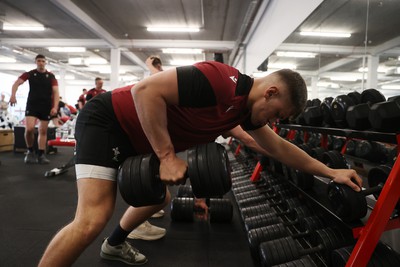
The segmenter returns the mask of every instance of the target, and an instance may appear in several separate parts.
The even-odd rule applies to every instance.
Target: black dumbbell
[[[239,186],[234,186],[232,191],[237,195],[247,192],[252,191],[267,189],[275,185],[285,184],[287,182],[282,179],[267,179],[269,180],[264,180],[261,182],[253,183],[245,185]]]
[[[324,153],[322,158],[322,162],[329,167],[335,169],[347,169],[349,168],[345,159],[340,152],[339,152],[335,150],[332,150]]]
[[[355,105],[348,108],[346,115],[346,120],[349,127],[349,128],[357,130],[365,130],[371,128],[371,125],[369,119],[370,108],[370,104],[368,103],[360,103],[362,104]]]
[[[289,215],[299,213],[305,214],[309,216],[311,212],[307,206],[303,205],[300,205],[296,204],[299,206],[290,207],[290,205],[284,205],[286,206],[282,208],[280,207],[275,207],[277,208],[281,208],[280,210],[276,210],[268,204],[264,203],[259,205],[247,207],[248,208],[243,208],[241,211],[242,220],[245,221],[246,218],[248,218],[263,214],[274,212],[277,216]],[[288,201],[291,202],[290,198]]]
[[[290,185],[285,183],[286,184],[277,184],[272,186],[268,188],[261,189],[257,189],[251,190],[246,192],[238,193],[234,195],[236,200],[239,201],[243,199],[246,199],[253,196],[259,195],[272,194],[277,191],[280,190],[284,190],[289,189],[292,187]]]
[[[249,196],[248,198],[244,198],[239,200],[237,200],[237,204],[240,209],[247,207],[256,205],[267,201],[271,199],[276,199],[291,198],[296,196],[295,191],[290,189],[284,189],[286,190],[281,190],[276,192],[272,192],[269,194],[266,193],[253,196]]]
[[[320,106],[314,106],[310,107],[307,107],[304,111],[303,113],[305,124],[311,126],[322,126],[323,118],[323,116]]]
[[[325,227],[324,223],[316,216],[302,218],[297,224],[301,224],[302,230],[297,232],[293,232],[286,226],[293,226],[294,224],[290,222],[288,223],[280,223],[261,227],[252,229],[248,231],[248,239],[249,245],[253,255],[257,256],[257,254],[259,251],[259,245],[263,242],[269,241],[283,237],[290,236],[295,239],[299,238],[303,238],[308,236],[313,233],[317,230]]]
[[[368,103],[371,105],[377,103],[386,101],[386,99],[384,95],[379,91],[375,89],[371,88],[372,89],[367,89],[362,92],[361,95],[361,103]]]
[[[128,204],[136,207],[160,204],[164,201],[166,194],[166,185],[159,179],[159,160],[155,154],[150,154],[127,158],[120,167],[118,173],[118,184],[121,195]],[[200,145],[187,151],[188,167],[188,171],[194,195],[199,198],[206,198],[224,195],[231,189],[231,180],[229,164],[226,151],[222,145],[215,143],[208,143],[210,144]]]
[[[387,102],[382,102],[371,105],[370,112],[368,118],[371,125],[374,130],[380,131],[394,133],[400,132],[400,101],[385,101]]]
[[[318,160],[318,161],[322,161],[323,155],[323,153],[327,152],[327,149],[322,147],[316,147],[312,149],[311,153],[311,157],[312,157]]]
[[[304,190],[308,190],[312,188],[314,184],[314,176],[311,174],[310,174],[291,168],[290,171],[290,175],[291,179],[296,186]]]
[[[361,158],[366,159],[372,162],[382,163],[387,161],[387,150],[384,145],[381,144],[377,142],[365,140],[363,140],[356,143],[355,151],[354,152],[355,156]]]
[[[345,127],[347,126],[346,117],[346,113],[349,107],[355,105],[352,98],[347,95],[339,95],[332,101],[331,106],[331,114],[336,126],[341,127]]]
[[[301,258],[293,261],[288,262],[273,266],[274,267],[317,267],[317,266],[311,258],[310,256],[305,256]]]
[[[176,197],[183,197],[194,198],[192,189],[190,185],[180,185],[178,188],[176,195]]]
[[[174,221],[182,221],[189,222],[193,221],[194,217],[194,213],[204,213],[204,210],[200,209],[195,206],[195,200],[192,198],[184,198],[174,198],[171,204],[171,219]],[[228,199],[215,199],[211,198],[208,202],[209,212],[209,216],[210,222],[229,222],[232,220],[233,212],[233,207],[231,201]]]
[[[313,236],[313,246],[309,248],[303,248],[296,240],[291,237],[286,237],[261,243],[259,248],[262,262],[262,266],[267,267],[297,259],[305,255],[319,253],[325,260],[329,261],[331,251],[349,244],[353,242],[353,240],[350,241],[350,237],[345,237],[337,228],[327,228],[316,230]]]
[[[368,181],[370,188],[357,192],[352,189],[348,186],[343,184],[339,184],[331,181],[328,186],[328,198],[332,205],[333,212],[345,222],[350,222],[364,217],[367,213],[367,203],[365,197],[367,195],[373,194],[377,199],[391,170],[390,166],[382,165],[371,169],[368,174]]]
[[[296,224],[303,219],[311,216],[310,210],[304,206],[300,206],[299,208],[294,208],[289,211],[281,212],[275,213],[277,212],[265,213],[245,218],[244,220],[244,224],[247,231],[257,228],[274,224],[283,223],[287,225]]]
[[[382,267],[389,266],[387,267],[396,266],[400,266],[400,255],[388,246],[380,242],[378,242],[376,247],[366,267],[373,267],[378,266]],[[354,247],[352,246],[340,248],[333,251],[331,257],[332,266],[339,267],[345,267],[349,259]]]
[[[331,104],[333,100],[333,97],[326,97],[322,102],[320,106],[321,111],[323,118],[323,122],[324,126],[327,126],[332,127],[335,125],[332,117],[331,108]]]

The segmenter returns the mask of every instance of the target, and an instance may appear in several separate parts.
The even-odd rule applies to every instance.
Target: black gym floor
[[[0,250],[0,266],[4,267],[19,266],[36,266],[46,246],[56,231],[73,219],[77,201],[76,181],[74,168],[70,168],[68,172],[52,178],[44,178],[44,172],[67,162],[73,153],[73,148],[58,148],[58,154],[48,155],[51,161],[50,165],[27,165],[23,163],[24,153],[2,152],[0,154]],[[172,223],[169,214],[169,207],[165,208],[166,214],[162,219],[150,219],[151,224],[167,228],[167,234],[163,239],[156,241],[145,241],[137,240],[131,241],[149,260],[145,267],[165,266],[216,267],[226,266],[233,267],[239,267],[255,266],[250,254],[246,237],[235,205],[232,224],[213,224],[203,221],[197,221],[193,223]],[[122,263],[102,260],[99,255],[102,239],[110,234],[112,230],[116,225],[127,206],[118,195],[114,215],[102,233],[86,250],[73,266],[128,266]],[[170,190],[174,194],[175,186]]]

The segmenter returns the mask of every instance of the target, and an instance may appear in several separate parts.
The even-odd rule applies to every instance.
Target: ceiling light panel
[[[347,38],[351,37],[351,33],[339,32],[329,32],[311,31],[302,31],[301,30],[300,35],[305,36],[311,36],[324,37],[343,38]]]
[[[183,48],[163,48],[162,51],[163,53],[168,54],[202,54],[203,52],[203,50],[201,49]]]
[[[198,32],[201,30],[197,27],[178,27],[160,26],[156,26],[154,27],[147,27],[147,31],[152,32]]]

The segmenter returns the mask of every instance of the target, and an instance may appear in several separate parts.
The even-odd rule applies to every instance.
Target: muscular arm
[[[254,131],[249,132],[254,139],[259,145],[270,153],[277,160],[295,169],[315,175],[329,178],[337,182],[346,184],[358,191],[361,186],[362,181],[361,179],[354,170],[343,170],[331,169],[319,161],[314,159],[296,146],[280,137],[272,131],[269,127],[265,126]]]
[[[20,78],[18,78],[14,83],[12,86],[12,91],[11,96],[9,102],[10,102],[12,106],[13,105],[16,103],[16,93],[18,89],[19,86],[25,82],[25,81]]]
[[[253,137],[246,132],[240,127],[242,126],[238,126],[226,132],[222,135],[225,139],[226,138],[230,136],[240,141],[247,147],[258,153],[271,157],[274,157],[270,153],[260,146],[253,138]]]
[[[51,115],[53,116],[57,114],[59,102],[59,91],[58,86],[52,86],[53,103],[51,111]]]
[[[187,166],[185,162],[176,156],[167,127],[167,105],[177,105],[179,101],[176,69],[171,69],[149,77],[141,81],[134,86],[131,91],[134,100],[137,113],[143,129],[155,153],[160,160],[160,178],[170,184],[175,184],[181,181],[186,171]]]

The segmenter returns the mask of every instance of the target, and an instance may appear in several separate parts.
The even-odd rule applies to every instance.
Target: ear
[[[275,86],[271,86],[267,88],[264,93],[264,97],[267,98],[268,98],[278,95],[279,91],[279,89]]]

